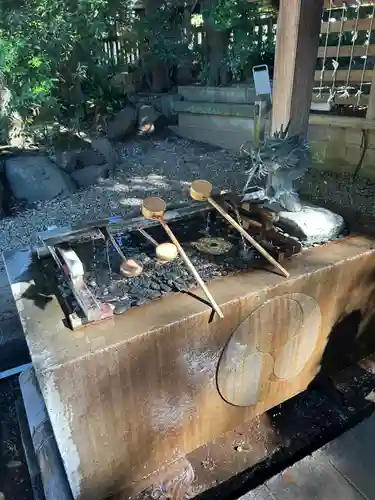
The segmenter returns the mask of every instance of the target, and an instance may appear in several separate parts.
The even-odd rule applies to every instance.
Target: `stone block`
[[[325,126],[310,124],[308,128],[308,140],[312,142],[321,141],[326,141],[329,139],[330,135],[330,128]]]
[[[192,127],[214,131],[229,130],[242,132],[249,135],[248,136],[249,141],[252,137],[253,129],[253,119],[230,116],[210,115],[205,115],[185,113],[179,113],[179,117],[178,121],[179,127]]]
[[[108,125],[107,131],[107,135],[109,140],[120,140],[131,133],[134,129],[137,117],[137,113],[135,108],[129,105],[120,111],[113,119]]]
[[[326,159],[327,146],[327,142],[323,140],[318,140],[320,141],[313,141],[309,143],[311,150],[314,164],[324,164]]]
[[[369,129],[368,131],[367,129],[368,146],[369,148],[374,149],[375,147],[375,130],[373,130]]]
[[[116,150],[112,145],[108,139],[104,137],[100,137],[92,140],[92,145],[93,150],[99,152],[104,158],[107,165],[112,169],[114,168],[119,160],[119,156]]]
[[[240,85],[242,86],[220,87],[192,86],[178,86],[178,93],[187,101],[222,103],[253,103],[256,99],[255,87],[247,85]]]
[[[179,101],[174,104],[175,111],[180,112],[207,115],[219,115],[235,117],[254,118],[254,109],[253,105],[245,104],[219,103],[201,102]]]
[[[343,143],[342,148],[342,154],[340,157],[338,151],[338,158],[342,158],[343,162],[351,166],[356,166],[360,160],[362,152],[360,147],[359,146],[351,145],[344,146],[345,143]]]
[[[83,168],[76,171],[71,174],[72,178],[77,184],[81,188],[87,188],[93,185],[101,182],[108,177],[109,170],[109,166],[106,164],[102,165],[94,165]]]
[[[178,94],[166,94],[153,99],[152,103],[156,110],[164,116],[168,122],[172,124],[177,122],[177,113],[175,109],[175,103],[181,100],[182,96]]]
[[[274,273],[253,269],[210,281],[210,291],[224,312],[225,320],[210,319],[211,307],[187,294],[174,293],[131,310],[109,322],[100,323],[72,333],[64,323],[64,314],[55,295],[42,309],[35,304],[40,292],[33,276],[33,267],[25,264],[31,260],[26,250],[7,260],[8,271],[14,281],[12,288],[27,336],[34,365],[72,491],[75,500],[95,500],[112,496],[123,488],[123,497],[135,495],[139,486],[163,464],[171,463],[240,424],[305,390],[315,378],[323,362],[328,375],[332,369],[323,355],[329,341],[333,349],[350,350],[350,356],[367,355],[362,350],[374,348],[373,319],[364,317],[360,336],[354,326],[349,335],[353,342],[348,344],[347,335],[331,337],[332,327],[345,315],[362,308],[372,314],[375,298],[369,280],[375,269],[374,239],[364,236],[357,236],[308,251],[285,262],[291,278],[284,279]],[[216,378],[224,347],[233,344],[233,333],[242,340],[237,356],[251,365],[253,376],[237,376],[245,388],[250,384],[257,401],[251,406],[237,407],[227,403],[219,391]],[[25,272],[19,273],[21,255]]]
[[[372,170],[370,169],[374,169],[375,171],[375,149],[367,149],[364,156],[362,165],[364,166],[362,167]]]
[[[357,146],[361,147],[363,140],[363,135],[361,130],[349,128],[345,130],[345,137],[344,139],[347,145],[348,144]]]
[[[91,148],[87,148],[79,152],[76,156],[76,161],[78,168],[84,168],[88,166],[95,165],[101,165],[105,162],[105,158],[99,150],[95,150]]]
[[[230,150],[238,153],[243,143],[249,140],[249,136],[248,133],[222,129],[223,130],[216,130],[202,129],[194,127],[184,127],[170,126],[169,128],[174,132],[182,137],[188,139],[213,145],[221,148]]]

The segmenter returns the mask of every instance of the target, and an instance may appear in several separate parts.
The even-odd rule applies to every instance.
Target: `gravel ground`
[[[313,170],[306,175],[300,187],[300,191],[302,198],[310,199],[317,202],[325,200],[337,206],[355,210],[369,216],[375,216],[375,181],[360,177],[354,181],[350,175],[345,173],[341,174],[329,172],[324,172]]]
[[[39,204],[35,208],[23,211],[12,217],[7,217],[0,221],[0,250],[4,251],[28,246],[34,233],[53,225],[61,226],[79,222],[90,221],[114,215],[125,215],[132,211],[137,211],[143,197],[150,195],[159,195],[168,200],[188,200],[187,185],[192,179],[203,178],[222,188],[240,189],[245,180],[246,163],[237,155],[215,148],[184,140],[173,136],[167,135],[162,137],[130,141],[120,146],[123,160],[114,177],[108,180],[103,184],[84,191],[77,192],[69,197]],[[375,183],[360,178],[353,187],[348,176],[340,176],[328,173],[311,172],[306,177],[301,188],[302,195],[315,201],[327,199],[342,206],[352,206],[370,215],[375,215]],[[4,265],[0,261],[0,270]]]
[[[216,185],[235,188],[240,183],[238,174],[243,168],[242,162],[232,154],[218,149],[196,144],[170,136],[160,138],[129,141],[120,147],[123,159],[114,176],[101,185],[75,193],[69,197],[39,204],[34,208],[19,212],[16,216],[7,217],[0,221],[0,248],[2,252],[16,248],[28,247],[33,234],[38,231],[42,231],[53,225],[64,226],[74,223],[94,220],[116,215],[125,215],[133,211],[139,213],[138,207],[144,197],[151,195],[161,196],[168,200],[188,200],[188,182],[197,177],[209,179]],[[4,266],[1,261],[0,270]]]

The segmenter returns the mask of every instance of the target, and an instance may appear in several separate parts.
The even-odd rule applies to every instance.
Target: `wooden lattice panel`
[[[333,3],[334,8],[342,8],[344,1],[348,6],[353,6],[357,5],[357,0],[333,0],[332,5]],[[374,1],[375,0],[367,0],[369,1],[364,1],[362,2],[362,6],[369,6],[373,5]],[[331,0],[324,0],[324,8],[328,9],[329,8],[331,4]]]
[[[355,0],[347,2],[326,0],[324,4],[325,9],[323,13],[321,28],[321,40],[318,52],[318,60],[320,68],[315,71],[314,79],[316,85],[313,100],[322,102],[327,101],[333,104],[356,106],[367,106],[372,107],[371,88],[374,71],[375,44],[373,38],[373,33],[375,29],[375,5],[373,1],[359,3]]]

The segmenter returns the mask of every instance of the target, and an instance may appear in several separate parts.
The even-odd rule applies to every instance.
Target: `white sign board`
[[[259,65],[252,68],[253,76],[255,86],[255,90],[257,95],[271,95],[272,89],[271,91],[271,86],[268,67],[267,65]]]

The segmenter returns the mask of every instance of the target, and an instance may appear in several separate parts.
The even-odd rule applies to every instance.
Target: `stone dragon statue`
[[[296,135],[288,135],[289,124],[283,132],[282,126],[280,131],[275,133],[273,137],[268,138],[261,142],[258,148],[249,147],[248,150],[244,144],[241,149],[244,154],[250,158],[251,168],[247,171],[248,177],[243,192],[244,195],[254,180],[263,178],[265,181],[264,194],[264,200],[270,202],[277,202],[287,211],[296,212],[301,210],[301,205],[299,196],[294,187],[294,181],[303,177],[312,165],[312,158],[306,138]]]

